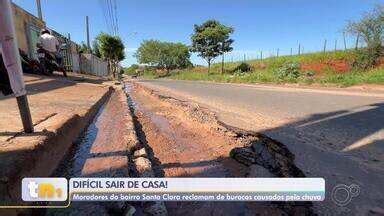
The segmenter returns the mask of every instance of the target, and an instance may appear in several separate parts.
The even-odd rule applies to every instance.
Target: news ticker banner
[[[325,180],[322,178],[72,178],[68,181],[64,178],[24,178],[22,182],[22,199],[25,201],[65,201],[69,198],[72,201],[323,201],[325,198]]]

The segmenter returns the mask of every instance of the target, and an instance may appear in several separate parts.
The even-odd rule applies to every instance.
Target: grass
[[[293,62],[308,63],[312,63],[325,62],[331,60],[343,60],[348,62],[352,62],[355,56],[355,50],[350,50],[343,51],[325,52],[319,52],[307,54],[288,56],[272,57],[261,60],[262,59],[256,60],[250,60],[246,62],[254,68],[272,69],[273,70],[280,67],[283,63],[288,61]],[[229,72],[237,67],[241,62],[235,62],[231,63],[225,63],[225,67]],[[212,64],[212,73],[219,73],[221,70],[221,64]]]
[[[298,62],[302,64],[312,63],[316,64],[331,61],[340,60],[351,63],[355,57],[355,50],[346,50],[348,51],[325,52],[321,52],[302,55],[272,57],[261,60],[251,60],[246,62],[251,65],[252,71],[248,73],[244,73],[232,72],[241,62],[225,63],[225,69],[226,73],[221,74],[221,64],[212,64],[211,73],[207,75],[207,68],[201,66],[186,70],[175,71],[168,75],[167,78],[181,80],[186,80],[199,81],[197,80],[230,83],[296,83],[310,85],[310,84],[333,85],[341,86],[345,87],[360,84],[384,84],[384,66],[366,71],[351,70],[343,73],[334,71],[330,68],[326,67],[314,75],[308,74],[307,71],[301,71],[301,76],[297,79],[286,79],[282,80],[277,77],[276,70],[279,68],[286,62]],[[157,78],[155,71],[150,71],[146,70],[143,76],[146,78]]]
[[[253,71],[249,73],[239,74],[241,73],[229,74],[220,74],[214,73],[209,75],[205,73],[189,71],[181,71],[173,73],[169,76],[167,78],[179,80],[186,80],[199,81],[197,80],[231,83],[291,83],[308,84],[335,85],[345,87],[360,84],[384,84],[384,67],[377,68],[364,72],[358,71],[354,71],[346,73],[340,74],[341,73],[328,72],[320,76],[311,77],[304,74],[301,75],[300,78],[292,80],[281,80],[277,77],[273,71],[267,70],[261,70]]]
[[[360,84],[384,84],[384,66],[379,68],[372,69],[364,72],[360,71],[353,71],[348,73],[342,74],[328,74],[325,76],[318,79],[318,82],[324,84],[332,83],[333,84],[338,84],[342,86],[350,86]]]

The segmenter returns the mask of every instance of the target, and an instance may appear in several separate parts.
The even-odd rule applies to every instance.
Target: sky
[[[365,11],[369,11],[377,4],[384,4],[384,0],[233,0],[116,0],[119,35],[122,39],[126,47],[126,58],[122,63],[124,67],[137,62],[133,55],[135,51],[143,40],[156,39],[164,41],[181,42],[190,45],[190,36],[193,32],[193,24],[199,24],[208,19],[215,19],[226,25],[234,27],[235,31],[232,37],[235,41],[233,45],[234,51],[226,55],[226,60],[237,60],[259,58],[262,50],[264,58],[276,54],[278,48],[280,55],[290,54],[291,47],[297,53],[299,44],[307,52],[322,50],[325,38],[330,50],[335,49],[335,40],[339,49],[344,47],[342,31],[349,20],[358,20]],[[106,0],[41,0],[43,15],[48,27],[66,35],[70,33],[72,40],[79,43],[86,40],[85,21],[85,16],[88,15],[90,20],[90,32],[92,41],[101,31],[108,33],[110,29],[107,24],[104,13],[106,8],[105,4]],[[17,4],[31,13],[37,15],[35,0],[12,0]],[[204,60],[194,54],[191,59],[194,64],[205,64]],[[346,41],[348,47],[354,46],[355,38],[348,36]]]

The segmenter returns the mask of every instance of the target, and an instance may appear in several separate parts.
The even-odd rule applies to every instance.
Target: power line
[[[115,12],[115,19],[116,31],[116,35],[120,34],[119,33],[118,19],[117,6],[117,2],[118,1],[114,0],[115,6],[114,4],[115,8],[114,6]]]
[[[107,30],[110,34],[112,32],[111,27],[111,26],[107,17],[107,12],[105,7],[104,0],[99,0],[100,7],[102,11],[104,18],[107,29]]]
[[[113,24],[113,22],[111,22],[111,14],[109,0],[105,0],[106,9],[107,13],[107,17],[109,22],[109,24],[111,27],[111,32],[109,32],[113,34],[114,29]]]
[[[113,1],[111,0],[107,0],[108,7],[109,13],[109,17],[112,24],[112,29],[113,31],[112,30],[113,35],[116,35],[116,26],[115,19],[114,10]]]
[[[109,28],[109,33],[114,34],[115,29],[114,24],[114,20],[112,16],[113,16],[112,12],[113,12],[111,9],[111,4],[110,0],[104,0],[104,4],[103,6],[106,16],[106,22],[109,24],[107,24]]]

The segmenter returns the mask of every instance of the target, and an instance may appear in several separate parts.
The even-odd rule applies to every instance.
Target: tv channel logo
[[[66,178],[24,178],[22,181],[22,197],[23,201],[66,201],[68,194],[67,189],[68,191],[68,183]]]

